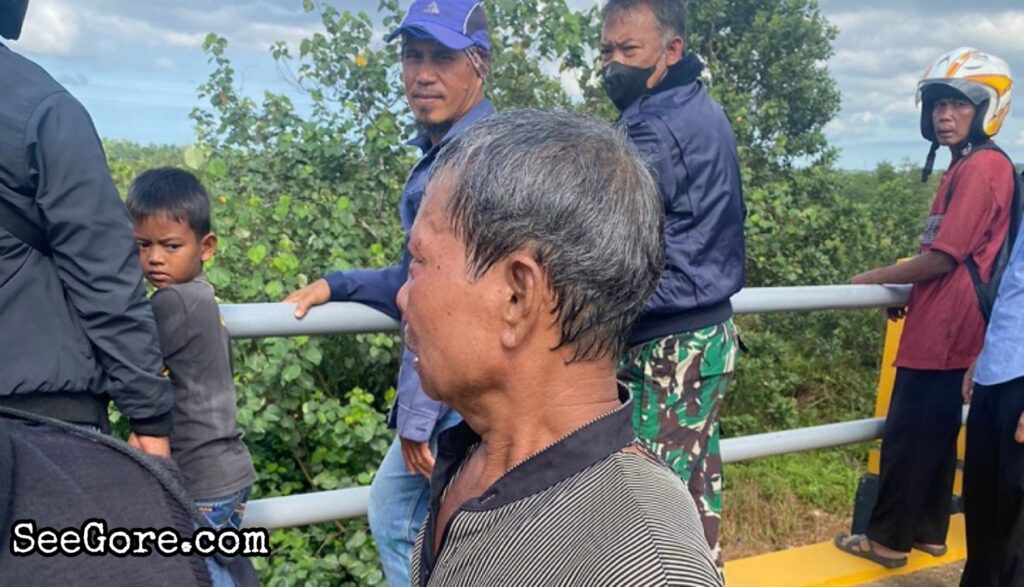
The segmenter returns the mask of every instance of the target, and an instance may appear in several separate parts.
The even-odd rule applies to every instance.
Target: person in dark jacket
[[[0,43],[0,196],[0,213],[41,231],[45,245],[37,249],[5,227],[0,229],[0,406],[106,430],[109,399],[128,419],[132,434],[128,442],[146,452],[168,458],[173,395],[168,381],[160,375],[162,366],[153,314],[145,297],[131,221],[111,179],[100,141],[85,108],[44,70]],[[0,36],[12,40],[20,35],[28,0],[0,0]]]
[[[654,170],[665,206],[665,267],[660,282],[630,334],[628,350],[620,365],[619,378],[628,384],[635,398],[633,420],[637,434],[688,484],[700,513],[709,545],[721,566],[718,538],[721,509],[721,467],[718,420],[721,401],[734,372],[737,348],[730,298],[744,283],[744,207],[737,151],[731,126],[719,105],[709,95],[699,78],[704,65],[686,46],[686,14],[681,0],[609,0],[603,9],[604,21],[601,42],[604,87],[621,114],[619,123]]]
[[[399,217],[404,231],[408,233],[419,210],[430,169],[438,152],[476,122],[495,111],[484,95],[484,84],[490,69],[490,46],[486,16],[482,2],[471,0],[415,0],[398,28],[388,36],[388,42],[401,36],[403,83],[420,135],[409,142],[423,153],[409,175],[399,203]],[[409,568],[414,541],[427,512],[430,475],[434,465],[436,439],[439,433],[461,421],[460,415],[443,403],[432,399],[424,393],[412,364],[412,355],[403,350],[395,401],[388,423],[398,434],[380,467],[371,488],[368,517],[389,585],[409,586]],[[285,302],[296,302],[296,317],[302,318],[310,307],[330,301],[361,302],[399,320],[400,316],[395,296],[407,278],[410,259],[405,249],[401,263],[381,269],[361,269],[333,272],[285,298]]]
[[[136,587],[142,585],[173,585],[177,587],[217,587],[228,582],[213,582],[208,566],[212,557],[174,555],[165,557],[156,538],[132,540],[131,548],[143,548],[146,555],[117,556],[114,549],[124,548],[123,538],[115,545],[110,537],[117,528],[124,530],[154,528],[191,540],[194,526],[188,497],[169,460],[148,458],[119,441],[95,431],[27,413],[0,407],[0,585],[30,587],[71,586]],[[234,557],[230,572],[220,568],[218,576],[240,587],[259,584],[250,562],[244,557]],[[47,534],[61,536],[60,540],[46,539]]]

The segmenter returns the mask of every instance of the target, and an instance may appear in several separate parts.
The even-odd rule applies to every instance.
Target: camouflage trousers
[[[638,437],[670,466],[687,486],[695,502],[702,521],[705,537],[720,568],[722,561],[718,538],[722,507],[722,466],[719,443],[719,414],[721,401],[733,376],[737,353],[737,340],[735,327],[731,319],[716,325],[653,340],[631,347],[619,365],[618,379],[628,386],[633,396],[633,423]]]

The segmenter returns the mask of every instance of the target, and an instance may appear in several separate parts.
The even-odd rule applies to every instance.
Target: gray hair
[[[683,0],[608,0],[602,9],[602,20],[606,22],[611,15],[626,11],[630,11],[640,6],[647,6],[653,13],[666,42],[676,35],[686,40],[687,26],[687,15]]]
[[[444,176],[453,190],[446,211],[449,227],[467,248],[467,270],[472,280],[480,277],[501,260],[518,251],[529,250],[546,272],[556,300],[554,313],[562,334],[557,348],[573,345],[572,362],[618,356],[624,349],[627,334],[656,286],[664,263],[663,227],[664,213],[660,193],[652,175],[625,133],[591,117],[572,113],[528,109],[506,111],[481,120],[440,152],[431,171],[430,182]]]

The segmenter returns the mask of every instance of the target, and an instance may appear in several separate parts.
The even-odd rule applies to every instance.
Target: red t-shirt
[[[1009,212],[1014,188],[1013,167],[1004,155],[990,149],[954,161],[944,175],[927,221],[922,239],[921,254],[932,249],[949,254],[959,263],[954,270],[939,278],[914,284],[909,299],[905,324],[894,366],[924,370],[949,370],[969,367],[980,352],[983,342],[985,324],[970,275],[964,263],[969,256],[973,256],[983,280],[989,279],[994,259],[1007,235],[1009,224]],[[955,175],[956,189],[946,209],[946,194]]]

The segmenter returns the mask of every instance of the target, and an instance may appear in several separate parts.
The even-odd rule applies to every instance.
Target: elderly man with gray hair
[[[663,263],[663,207],[656,183],[625,135],[594,119],[574,114],[526,110],[494,115],[479,122],[439,152],[410,237],[410,274],[397,299],[405,320],[404,335],[426,394],[455,408],[466,420],[440,435],[427,521],[421,530],[413,558],[413,585],[722,585],[691,498],[679,478],[635,438],[629,392],[616,383],[616,363],[633,322],[657,283]]]

